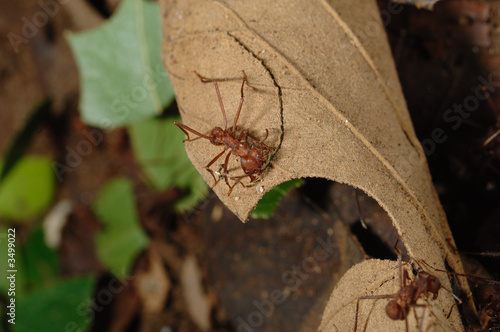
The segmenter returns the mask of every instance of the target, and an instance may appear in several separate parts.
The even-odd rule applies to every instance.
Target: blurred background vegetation
[[[273,288],[284,289],[282,274],[305,260],[317,244],[317,237],[332,233],[340,222],[357,248],[349,257],[334,256],[321,264],[257,330],[262,331],[295,330],[309,318],[318,316],[334,285],[332,275],[362,259],[365,252],[376,258],[395,258],[392,247],[398,238],[387,215],[372,199],[347,186],[311,179],[277,188],[252,216],[257,218],[244,226],[219,202],[187,159],[182,142],[184,134],[171,123],[179,117],[171,86],[160,60],[161,38],[160,13],[157,3],[137,0],[39,1],[1,2],[0,7],[1,50],[0,65],[0,156],[0,256],[8,255],[7,229],[16,229],[15,256],[16,282],[16,325],[9,324],[4,313],[1,331],[235,331],[257,307]],[[443,112],[475,90],[480,75],[486,77],[495,70],[498,7],[492,2],[442,0],[434,12],[420,11],[406,5],[398,15],[383,16],[411,115],[420,140],[427,139],[434,128],[450,126],[443,122]],[[449,138],[428,157],[432,174],[460,251],[468,252],[500,251],[499,171],[500,145],[497,138],[484,144],[498,129],[498,93],[494,93],[457,131],[448,130]],[[481,268],[491,280],[499,277],[498,263],[489,258],[480,258]],[[0,278],[1,310],[7,310],[9,279]],[[8,271],[8,260],[1,258],[0,271]],[[378,1],[383,14],[387,12],[388,1]],[[288,190],[292,190],[276,208],[276,203]],[[360,227],[363,219],[369,229]]]

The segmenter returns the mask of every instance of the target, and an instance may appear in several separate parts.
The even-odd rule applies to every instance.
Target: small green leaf
[[[274,212],[276,207],[284,195],[293,189],[301,186],[305,182],[301,179],[294,179],[283,183],[273,188],[265,194],[251,213],[251,218],[268,218],[272,216]]]
[[[191,209],[205,197],[208,191],[208,187],[201,176],[191,163],[186,154],[184,147],[182,143],[184,135],[177,127],[173,125],[174,120],[180,120],[176,117],[172,117],[165,119],[153,119],[134,124],[129,126],[129,132],[134,153],[144,173],[156,190],[165,190],[169,188],[176,187],[187,190],[188,194],[178,201],[177,200],[175,207],[177,211],[182,212]]]
[[[23,128],[19,131],[7,152],[5,156],[5,162],[0,174],[0,185],[3,180],[14,167],[26,151],[43,122],[46,121],[50,113],[51,103],[49,100],[45,100],[37,107],[26,121]]]
[[[41,226],[37,226],[30,234],[26,243],[21,243],[20,239],[11,226],[10,231],[5,227],[0,227],[0,269],[4,271],[11,270],[16,270],[16,285],[15,289],[16,297],[22,297],[30,289],[35,289],[45,284],[52,282],[57,279],[58,267],[58,256],[56,252],[45,244],[43,230]],[[0,278],[0,293],[6,294],[9,287],[9,280],[5,278]],[[8,255],[8,249],[7,244],[10,242],[16,245],[12,248],[16,251],[12,257]],[[7,259],[14,259],[13,266],[9,266],[10,261]],[[8,233],[16,235],[15,237],[9,237]]]
[[[0,218],[4,218],[18,221],[31,219],[42,213],[50,204],[53,198],[55,190],[55,181],[50,159],[43,157],[25,157],[19,161],[4,180],[0,186]]]
[[[16,314],[15,324],[9,324],[14,332],[36,331],[41,332],[66,331],[84,331],[88,329],[92,321],[91,317],[92,311],[90,307],[91,301],[90,301],[95,285],[95,277],[85,276],[57,282],[48,287],[36,290],[21,298],[16,299]]]
[[[167,75],[161,61],[161,32],[160,11],[157,3],[140,0],[125,0],[110,20],[101,27],[93,31],[77,34],[69,33],[68,38],[80,70],[80,81],[81,87],[80,107],[84,122],[93,126],[104,128],[115,127],[160,114],[165,106],[169,105],[174,100],[174,93]]]
[[[41,285],[56,280],[58,269],[58,256],[56,251],[48,247],[45,242],[43,230],[41,226],[37,226],[31,233],[27,242],[23,248],[23,257],[25,261],[25,269],[26,281],[30,288],[36,288]],[[22,257],[18,257],[19,260]]]
[[[97,237],[96,243],[97,253],[102,262],[117,276],[122,277],[129,273],[134,260],[139,252],[146,248],[149,240],[147,236],[141,227],[135,206],[135,201],[133,193],[133,186],[129,179],[119,178],[109,182],[100,190],[94,206],[94,211],[98,218],[104,224],[104,229]]]

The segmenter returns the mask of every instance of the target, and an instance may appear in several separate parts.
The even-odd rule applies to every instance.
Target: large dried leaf
[[[375,2],[370,0],[356,1],[345,0],[332,2],[276,1],[185,1],[163,0],[164,61],[171,78],[185,124],[205,134],[215,127],[224,125],[213,85],[201,83],[194,71],[206,77],[227,80],[219,84],[228,115],[228,122],[232,123],[240,98],[242,70],[246,72],[250,87],[245,88],[245,100],[237,130],[247,129],[257,137],[264,137],[267,128],[270,135],[265,143],[278,148],[271,165],[264,173],[262,182],[250,188],[236,187],[231,196],[227,196],[227,187],[221,183],[214,188],[218,197],[244,221],[261,196],[260,187],[266,192],[276,185],[293,178],[321,177],[360,188],[378,201],[389,214],[412,258],[422,260],[439,269],[445,269],[445,260],[451,269],[461,273],[462,267],[445,217],[432,184],[424,153],[415,134],[406,107],[383,28],[379,18]],[[204,168],[222,149],[202,138],[185,144],[191,160],[210,185],[214,180]],[[442,312],[448,311],[453,302],[450,294],[440,293]],[[238,159],[233,157],[230,161],[231,176],[242,172]],[[455,310],[448,323],[452,326],[462,326]],[[353,313],[343,317],[353,323]],[[443,275],[443,285],[450,287]],[[340,303],[351,299],[339,298]]]

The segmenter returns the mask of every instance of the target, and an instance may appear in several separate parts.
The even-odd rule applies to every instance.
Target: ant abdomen
[[[241,166],[246,175],[256,175],[260,174],[262,164],[261,157],[258,153],[258,151],[251,151],[249,155],[242,157],[241,158]]]
[[[401,320],[405,319],[406,315],[405,315],[402,307],[398,304],[396,299],[392,299],[394,300],[389,301],[386,306],[386,313],[389,318],[393,320]]]

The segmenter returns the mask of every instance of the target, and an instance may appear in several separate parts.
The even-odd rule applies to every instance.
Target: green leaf
[[[45,283],[54,281],[56,279],[59,266],[58,265],[58,256],[56,251],[48,247],[45,242],[43,230],[41,226],[37,226],[31,233],[27,243],[23,248],[23,252],[26,280],[30,288],[36,288]]]
[[[118,178],[109,182],[100,190],[94,206],[94,211],[98,218],[104,224],[104,230],[97,236],[96,243],[97,254],[103,263],[117,276],[122,277],[129,273],[134,260],[139,252],[146,248],[149,241],[147,236],[140,225],[135,205],[135,201],[133,193],[133,186],[129,179],[122,178]]]
[[[90,125],[103,128],[115,127],[160,114],[165,106],[169,105],[174,100],[174,93],[167,75],[161,61],[161,32],[160,11],[157,3],[140,0],[125,0],[113,17],[101,27],[93,31],[77,34],[69,33],[68,38],[80,70],[80,81],[81,87],[80,107],[84,122]]]
[[[58,268],[58,257],[56,252],[46,246],[44,239],[44,235],[42,227],[38,226],[31,232],[26,243],[21,243],[19,236],[13,231],[8,231],[7,227],[0,227],[0,269],[3,271],[12,270],[16,270],[16,285],[15,289],[16,297],[22,297],[30,289],[35,289],[45,284],[52,282],[57,278]],[[8,256],[8,233],[16,234],[16,238],[10,237],[15,245],[15,257]],[[0,292],[5,296],[9,287],[9,280],[5,278],[0,278]],[[11,261],[7,259],[15,259],[14,266],[12,267],[8,265]]]
[[[0,174],[0,185],[3,180],[14,167],[26,151],[32,141],[34,136],[38,131],[42,123],[47,120],[50,113],[51,103],[49,100],[45,100],[37,107],[26,121],[23,128],[18,133],[8,150],[5,156],[5,162]]]
[[[30,293],[26,296],[16,300],[16,317],[15,324],[9,324],[14,332],[28,332],[35,331],[42,332],[87,330],[92,322],[90,301],[95,285],[95,277],[86,276],[58,282],[50,286]]]
[[[0,218],[3,218],[17,221],[32,219],[46,210],[50,204],[53,198],[55,190],[55,180],[50,159],[43,157],[25,157],[19,161],[4,180],[0,186]]]
[[[301,179],[294,179],[283,183],[273,188],[265,194],[251,213],[251,218],[264,218],[266,219],[272,216],[274,212],[276,207],[284,195],[293,189],[301,186],[305,182]]]
[[[205,197],[208,191],[208,187],[201,176],[191,163],[188,158],[182,143],[184,135],[173,123],[179,117],[173,117],[165,119],[153,119],[134,124],[129,126],[129,132],[134,153],[144,173],[156,190],[165,190],[169,188],[176,187],[187,190],[187,195],[177,201],[175,207],[177,211],[182,212],[191,209]]]

